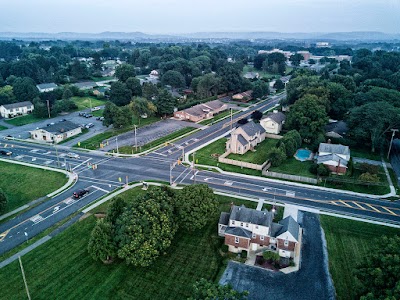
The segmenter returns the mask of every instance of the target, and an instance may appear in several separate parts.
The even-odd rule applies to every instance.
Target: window
[[[262,234],[260,237],[260,240],[264,241],[262,240],[264,240],[264,236]]]
[[[231,221],[232,225],[235,225],[235,221],[233,220]]]
[[[238,244],[239,242],[239,237],[235,237],[235,243]]]
[[[238,147],[238,151],[241,151],[241,147],[239,145]]]
[[[255,228],[258,229],[258,225],[256,225]]]
[[[284,241],[284,246],[287,247],[288,247],[289,243],[289,241],[287,240]]]
[[[240,223],[240,226],[243,227],[243,223]]]
[[[252,238],[256,238],[256,234],[254,232],[252,235]]]
[[[247,222],[246,225],[247,229],[249,226],[249,224]]]

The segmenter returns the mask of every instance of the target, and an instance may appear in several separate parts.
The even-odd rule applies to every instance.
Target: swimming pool
[[[312,152],[310,150],[306,149],[298,149],[295,154],[294,156],[297,160],[302,161],[310,160]]]

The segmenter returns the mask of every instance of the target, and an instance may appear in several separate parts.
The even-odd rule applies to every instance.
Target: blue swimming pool
[[[311,156],[312,152],[310,150],[306,149],[298,149],[295,154],[294,156],[297,160],[301,161],[305,161],[311,159]]]

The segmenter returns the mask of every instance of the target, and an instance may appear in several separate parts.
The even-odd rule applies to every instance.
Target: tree
[[[259,54],[254,57],[254,68],[258,70],[261,70],[263,66],[264,61],[267,59],[267,54]]]
[[[289,60],[291,61],[293,66],[299,66],[301,61],[304,59],[303,55],[297,53],[295,54],[290,56]]]
[[[1,188],[0,190],[0,214],[1,214],[6,210],[8,202],[8,200],[5,194]]]
[[[32,113],[35,117],[40,118],[47,118],[48,116],[48,109],[46,104],[38,97],[35,97],[32,102],[34,105],[34,109]]]
[[[118,106],[123,106],[129,104],[130,100],[131,100],[132,94],[131,90],[127,88],[126,84],[121,82],[114,82],[111,84],[110,93],[110,101],[117,105]]]
[[[102,67],[101,54],[100,56],[99,52],[95,52],[92,56],[93,60],[93,66],[95,70],[101,71]]]
[[[292,129],[296,129],[300,133],[301,137],[311,142],[313,140],[317,139],[318,135],[324,132],[324,127],[328,122],[328,118],[326,112],[325,107],[320,104],[317,96],[313,95],[305,95],[294,104],[292,106],[289,112],[287,117],[286,124],[287,128]]]
[[[113,117],[113,127],[115,128],[119,128],[128,126],[132,124],[132,115],[131,111],[128,106],[123,106],[125,107],[117,107],[117,111],[116,109],[115,114]]]
[[[256,82],[253,87],[252,97],[255,98],[260,98],[268,94],[269,90],[269,84],[264,81],[260,80]]]
[[[130,102],[129,107],[132,112],[134,115],[139,121],[140,126],[140,122],[141,116],[146,115],[150,116],[155,114],[157,112],[157,108],[156,107],[152,102],[147,100],[147,99],[139,97],[136,97]]]
[[[362,181],[370,183],[375,183],[379,182],[379,178],[377,174],[372,174],[368,172],[364,172],[366,173],[363,173],[359,176],[359,180]]]
[[[277,79],[275,82],[273,87],[278,91],[285,89],[285,85],[281,79]]]
[[[190,185],[185,187],[176,193],[175,200],[181,228],[190,231],[194,231],[203,228],[217,211],[218,206],[218,202],[214,194],[213,190],[204,184],[199,185]]]
[[[74,77],[77,80],[88,78],[89,74],[86,64],[82,63],[78,60],[74,60],[72,64],[70,66],[70,75]]]
[[[180,88],[185,86],[185,79],[181,73],[177,71],[172,70],[168,70],[161,78],[161,81],[163,85],[169,85],[174,88]]]
[[[28,101],[32,101],[35,97],[39,96],[39,92],[36,86],[34,81],[30,78],[26,77],[22,78],[17,78],[13,81],[12,85],[13,89],[13,92],[15,96],[19,102]]]
[[[276,148],[272,148],[269,153],[268,158],[271,162],[272,167],[276,167],[282,164],[286,158],[286,155],[284,147],[280,147]]]
[[[214,74],[210,73],[203,76],[197,77],[192,80],[192,88],[195,92],[198,97],[201,98],[207,98],[214,95],[217,95],[220,89],[221,85],[221,78],[217,76]]]
[[[140,80],[134,77],[131,77],[126,80],[126,84],[127,88],[131,91],[133,97],[134,96],[142,96],[142,88],[140,82]]]
[[[107,210],[107,215],[106,213],[105,221],[109,223],[114,226],[115,225],[118,218],[123,212],[125,208],[127,205],[127,203],[123,197],[119,196],[113,198]]]
[[[114,117],[116,114],[116,110],[117,112],[118,108],[115,104],[111,102],[107,102],[105,105],[105,108],[103,112],[103,118],[104,116],[103,124],[108,127],[114,123]]]
[[[176,100],[172,96],[166,89],[162,89],[156,97],[154,101],[155,106],[156,104],[158,114],[165,117],[166,115],[171,114],[173,113]]]
[[[163,254],[170,245],[177,229],[176,223],[174,219],[174,211],[168,194],[160,188],[154,188],[144,195],[130,201],[124,211],[118,218],[116,222],[116,240],[118,244],[118,256],[126,261],[129,265],[146,267],[150,265],[159,255]]]
[[[246,300],[248,295],[248,291],[239,292],[234,290],[231,285],[221,285],[210,282],[203,278],[202,278],[194,284],[193,289],[193,295],[187,300],[209,300],[213,299],[234,300]]]
[[[114,234],[112,225],[108,222],[103,219],[99,219],[96,224],[91,233],[90,239],[88,245],[88,251],[94,260],[99,260],[105,263],[110,262],[112,258],[116,256],[117,250],[116,245],[114,239]]]
[[[396,235],[392,237],[380,237],[379,242],[375,244],[374,248],[369,251],[354,272],[357,279],[357,285],[356,287],[359,299],[365,300],[376,299],[380,300],[393,299],[400,299],[400,259],[399,255],[400,241],[400,237]]]
[[[267,58],[263,63],[263,68],[264,70],[275,74],[279,74],[283,75],[285,74],[286,66],[286,58],[283,53],[273,52],[275,53],[268,54]]]
[[[62,99],[69,99],[74,96],[73,95],[73,94],[71,90],[67,87],[68,88],[65,88],[63,93],[62,95]]]
[[[5,85],[4,87],[0,87],[0,105],[7,104],[15,103],[16,99],[13,92],[13,87],[9,85]]]
[[[126,82],[128,78],[137,76],[136,75],[136,72],[133,65],[127,64],[126,63],[118,66],[115,71],[115,75],[118,79],[118,80],[122,82]]]
[[[145,82],[142,87],[142,96],[149,100],[152,100],[152,98],[157,96],[159,92],[157,86],[152,84],[152,83]]]
[[[258,110],[256,110],[251,114],[251,118],[256,121],[260,121],[263,116],[263,113]]]

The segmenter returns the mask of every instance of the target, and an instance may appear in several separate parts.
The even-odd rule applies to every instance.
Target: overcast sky
[[[31,32],[84,32],[93,33],[107,31],[117,31],[126,32],[139,31],[147,33],[182,33],[206,31],[268,31],[291,32],[326,32],[349,31],[380,31],[390,33],[398,33],[400,29],[400,0],[246,0],[116,0],[0,0],[0,31]]]

